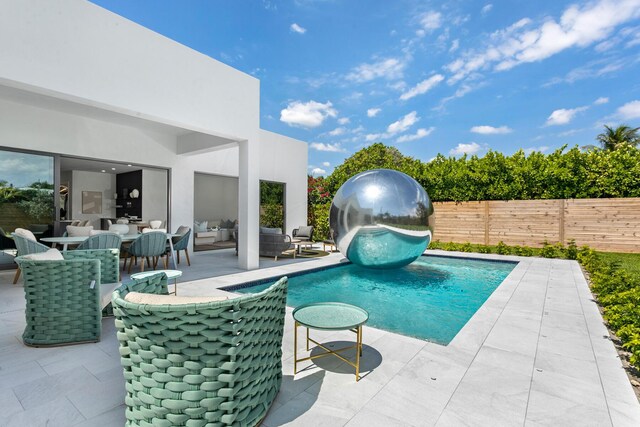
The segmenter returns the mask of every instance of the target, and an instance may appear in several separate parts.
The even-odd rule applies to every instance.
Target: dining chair
[[[172,237],[173,248],[177,255],[177,263],[180,264],[180,251],[184,251],[188,265],[190,266],[190,260],[188,250],[188,245],[191,232],[190,228],[186,226],[180,226],[176,232],[177,236]],[[170,252],[170,246],[166,249]]]
[[[122,242],[122,237],[118,234],[114,232],[105,232],[99,234],[93,235],[88,238],[77,247],[76,250],[101,249],[120,249]]]
[[[163,261],[166,270],[168,261],[166,251],[166,246],[167,236],[166,232],[154,231],[142,234],[133,241],[131,243],[128,248],[125,248],[125,259],[123,269],[124,271],[129,260],[129,266],[128,271],[130,274],[133,262],[137,262],[137,258],[141,258],[141,265],[140,272],[144,271],[145,259],[147,260],[147,264],[154,269],[157,266],[158,258],[164,256]],[[150,258],[154,260],[152,264]]]

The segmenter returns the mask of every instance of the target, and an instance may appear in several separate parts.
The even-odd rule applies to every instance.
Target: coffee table
[[[360,360],[362,353],[362,327],[367,321],[369,316],[367,311],[354,305],[336,302],[319,302],[300,306],[293,310],[293,316],[295,324],[294,331],[294,376],[297,372],[297,363],[329,355],[333,355],[355,368],[356,381],[360,380]],[[329,349],[309,336],[309,329],[330,331],[349,330],[356,333],[356,344],[354,345],[334,350]],[[311,341],[326,352],[299,359],[297,355],[298,348],[297,331],[298,326],[306,327],[306,350],[309,351],[309,344]],[[348,350],[356,348],[356,362],[349,360],[338,353]]]
[[[131,279],[142,279],[149,276],[160,273],[165,273],[169,281],[173,279],[174,281],[174,290],[173,294],[177,296],[177,279],[182,276],[182,272],[178,270],[151,270],[153,271],[148,271],[131,274]]]

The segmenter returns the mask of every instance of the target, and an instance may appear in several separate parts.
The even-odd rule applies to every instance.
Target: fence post
[[[560,199],[559,202],[559,239],[560,243],[564,245],[565,243],[565,217],[564,213],[565,203],[565,199]]]
[[[489,245],[489,201],[485,199],[484,204],[484,243],[485,245]]]

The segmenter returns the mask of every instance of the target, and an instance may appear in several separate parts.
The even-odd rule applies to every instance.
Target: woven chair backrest
[[[61,252],[66,260],[81,259],[97,259],[100,261],[101,283],[114,283],[119,282],[119,258],[120,252],[119,248],[112,248],[110,249],[100,249],[74,250]]]
[[[163,289],[144,283],[131,283],[123,285],[113,293],[112,300],[127,393],[125,400],[128,406],[126,416],[131,425],[213,425],[256,426],[265,415],[278,392],[282,381],[282,343],[288,278],[284,277],[264,291],[223,301],[169,305],[153,305],[132,303],[124,299],[128,292],[142,292],[166,293],[166,283]]]
[[[29,254],[45,252],[50,249],[50,248],[34,240],[28,239],[14,233],[13,236],[16,245],[17,251],[18,256],[28,255]]]
[[[115,233],[102,233],[95,235],[91,236],[88,238],[77,247],[77,250],[96,249],[120,249],[122,242],[122,238],[119,234]]]
[[[138,257],[157,256],[163,255],[166,251],[167,235],[165,232],[153,231],[141,235],[133,241],[128,249],[128,252],[133,255]]]

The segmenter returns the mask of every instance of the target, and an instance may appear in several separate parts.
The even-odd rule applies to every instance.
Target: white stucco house
[[[168,223],[171,230],[182,224],[194,224],[194,175],[200,173],[238,177],[239,266],[246,269],[258,268],[259,180],[279,182],[286,185],[285,232],[306,223],[307,143],[260,129],[260,84],[259,80],[89,2],[78,0],[3,0],[0,15],[0,149],[52,155],[57,163],[60,156],[143,165],[168,170]]]

